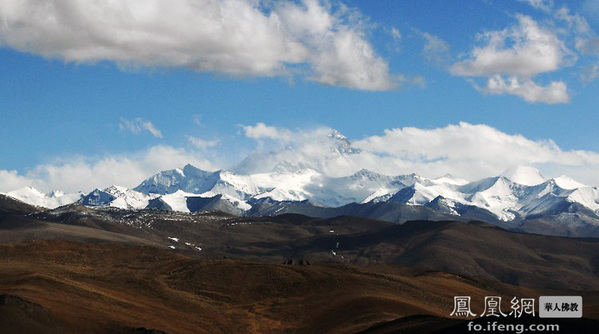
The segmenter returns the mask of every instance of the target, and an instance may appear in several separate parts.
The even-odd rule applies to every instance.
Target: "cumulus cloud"
[[[203,149],[215,147],[219,144],[217,140],[207,140],[191,136],[187,136],[188,141],[194,146],[199,149]]]
[[[532,165],[540,169],[546,176],[558,176],[564,173],[589,184],[599,184],[595,171],[599,166],[599,153],[579,150],[563,150],[551,140],[532,140],[518,134],[509,134],[486,125],[475,125],[462,122],[458,124],[434,129],[424,129],[408,127],[385,130],[383,135],[367,137],[356,141],[349,140],[328,127],[294,131],[284,128],[270,127],[273,133],[288,133],[292,139],[277,147],[270,147],[244,161],[237,171],[244,172],[264,172],[282,167],[290,166],[316,169],[330,176],[343,176],[352,174],[364,168],[388,175],[415,173],[427,177],[436,177],[449,173],[457,177],[472,180],[500,174],[504,170],[515,165]]]
[[[311,58],[311,64],[314,70],[309,79],[328,85],[349,87],[376,91],[380,91],[392,89],[397,86],[397,80],[388,75],[389,71],[388,64],[380,58],[376,57],[373,48],[364,38],[363,33],[355,30],[347,29],[338,30],[334,39],[331,39],[327,42],[318,42],[321,52],[314,54]]]
[[[272,139],[277,140],[283,142],[287,142],[293,138],[293,134],[290,130],[278,128],[273,126],[269,126],[265,124],[260,122],[253,126],[251,125],[241,126],[244,131],[245,136],[249,138],[256,139]]]
[[[214,170],[215,166],[210,162],[202,158],[195,152],[170,146],[158,145],[142,151],[126,154],[119,154],[102,157],[75,156],[39,165],[27,171],[24,175],[20,175],[15,171],[0,170],[0,191],[7,192],[26,186],[32,186],[44,191],[49,191],[57,189],[69,192],[84,191],[90,191],[97,187],[102,188],[112,185],[120,185],[133,188],[146,178],[159,171],[182,166],[189,163],[208,170]]]
[[[349,140],[338,132],[328,127],[319,127],[311,129],[293,130],[266,125],[259,122],[256,126],[244,126],[246,137],[257,141],[259,145],[255,151],[239,164],[232,169],[240,173],[262,173],[277,170],[293,170],[310,168],[331,176],[341,176],[351,174],[356,166],[352,160],[348,160],[346,155],[356,153],[360,150],[352,148]],[[269,139],[267,143],[263,141]]]
[[[102,61],[111,61],[126,67],[183,67],[196,70],[229,74],[272,77],[296,75],[297,65],[308,65],[308,73],[301,74],[320,83],[367,90],[388,90],[396,86],[385,61],[376,54],[368,41],[359,15],[341,5],[333,6],[330,1],[307,0],[296,2],[287,1],[274,3],[250,0],[174,0],[170,1],[150,0],[98,1],[74,0],[39,1],[38,0],[0,1],[0,44],[22,51],[76,63],[92,63]]]
[[[594,55],[599,55],[599,39],[591,27],[587,19],[591,19],[599,17],[599,16],[594,17],[594,14],[599,13],[599,0],[588,0],[583,2],[581,9],[586,16],[571,11],[567,4],[562,4],[557,7],[553,1],[533,0],[521,0],[530,4],[534,7],[552,16],[553,20],[551,23],[554,27],[555,32],[561,36],[572,40],[576,50],[583,56]],[[595,80],[597,76],[597,68],[596,64],[588,64],[583,65],[579,76],[582,82],[586,84]],[[570,63],[577,58],[572,52],[568,52],[570,55]],[[553,83],[551,86],[559,87]]]
[[[21,175],[19,175],[17,171],[13,170],[0,170],[0,192],[9,192],[9,191],[29,186],[33,183],[33,180]]]
[[[556,35],[549,30],[540,27],[530,16],[518,15],[519,25],[508,29],[487,32],[479,36],[480,40],[487,43],[481,47],[475,47],[471,52],[469,59],[454,64],[451,69],[452,74],[463,76],[483,76],[503,74],[531,77],[541,73],[551,72],[557,70],[569,51]]]
[[[449,125],[443,128],[429,129],[423,129],[408,127],[385,130],[383,136],[372,136],[357,142],[356,146],[372,152],[380,153],[415,161],[438,161],[461,160],[470,161],[479,160],[484,163],[494,164],[502,160],[511,160],[509,164],[518,164],[556,162],[562,159],[564,164],[576,164],[586,162],[599,163],[599,154],[594,154],[593,159],[589,160],[585,158],[577,152],[563,152],[552,140],[533,141],[521,135],[511,135],[486,125],[475,125],[464,122],[454,125]]]
[[[567,90],[567,85],[561,81],[554,81],[546,86],[542,86],[527,78],[522,79],[516,76],[513,76],[506,80],[499,74],[488,79],[486,87],[475,87],[480,91],[487,94],[494,94],[498,95],[509,94],[518,96],[529,102],[535,103],[540,102],[549,104],[566,103],[570,101],[570,97]]]
[[[436,129],[403,128],[386,130],[382,136],[371,136],[355,143],[356,147],[377,154],[383,159],[401,167],[405,172],[405,168],[433,177],[447,172],[470,180],[500,173],[504,169],[514,165],[530,165],[541,166],[546,175],[555,175],[557,169],[572,171],[571,177],[578,177],[584,181],[597,184],[599,180],[592,173],[593,169],[599,167],[599,154],[595,152],[575,150],[569,151],[561,150],[552,140],[532,140],[517,134],[508,134],[486,125],[475,125],[462,122],[458,124]]]
[[[550,177],[565,174],[587,184],[598,185],[599,153],[581,150],[563,150],[551,139],[533,140],[519,134],[509,134],[489,126],[463,123],[431,129],[409,127],[389,129],[382,134],[353,141],[329,127],[294,130],[260,124],[247,127],[247,138],[260,142],[268,139],[269,145],[257,145],[257,150],[231,169],[240,173],[255,173],[310,168],[335,177],[350,175],[362,169],[366,169],[389,175],[416,173],[425,177],[433,178],[449,173],[457,177],[473,181],[485,177],[498,175],[506,169],[516,165],[531,165],[539,168],[544,175]],[[216,156],[203,149],[197,151],[163,145],[159,145],[137,152],[99,157],[75,156],[37,165],[21,175],[15,171],[0,170],[0,191],[7,192],[25,186],[33,186],[44,191],[58,189],[68,191],[89,191],[96,187],[104,188],[113,184],[133,187],[149,176],[160,171],[183,166],[189,163],[206,170],[213,170],[227,166],[210,159]]]
[[[139,134],[144,130],[150,132],[154,137],[159,138],[163,138],[162,132],[154,126],[152,122],[144,120],[141,118],[136,118],[132,120],[121,119],[119,126],[121,130],[127,130],[135,134]]]
[[[562,66],[571,64],[576,61],[576,57],[557,36],[553,31],[542,27],[529,16],[517,15],[518,25],[499,31],[486,32],[478,36],[483,45],[474,48],[466,59],[452,65],[450,70],[453,75],[472,77],[488,77],[487,87],[480,90],[487,93],[496,94],[512,94],[521,97],[530,102],[557,103],[564,103],[569,101],[566,84],[561,81],[554,81],[544,87],[534,82],[532,78],[540,74],[557,71]]]

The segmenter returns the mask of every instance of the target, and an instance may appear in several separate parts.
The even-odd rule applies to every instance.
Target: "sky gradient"
[[[2,0],[0,6],[0,109],[2,128],[0,148],[0,193],[31,185],[44,190],[86,191],[115,184],[133,187],[151,174],[190,163],[206,169],[230,168],[252,152],[277,150],[291,145],[299,150],[312,148],[312,137],[335,128],[353,141],[352,145],[373,154],[371,160],[355,162],[350,169],[340,166],[336,174],[355,172],[355,168],[378,168],[386,174],[418,173],[431,178],[449,173],[469,180],[498,174],[512,165],[533,165],[548,177],[565,174],[593,186],[599,185],[599,93],[599,0],[565,1],[522,0],[504,1],[479,0],[333,1],[175,0],[170,2],[130,0],[117,2]]]

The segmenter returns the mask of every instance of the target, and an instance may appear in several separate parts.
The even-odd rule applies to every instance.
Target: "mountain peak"
[[[181,174],[183,176],[193,173],[204,172],[203,170],[194,166],[190,164],[186,164],[182,169],[176,168],[175,170]]]
[[[541,174],[539,170],[533,167],[529,166],[525,166],[517,165],[519,166],[514,166],[507,169],[499,175],[506,178],[515,183],[523,185],[531,186],[540,184],[546,181],[546,180]]]
[[[344,141],[348,141],[348,138],[342,134],[342,133],[335,129],[332,129],[330,134],[329,135],[330,138],[334,138],[335,139]]]
[[[348,138],[338,131],[333,129],[328,137],[334,140],[335,144],[332,148],[333,152],[343,156],[344,155],[349,155],[362,153],[362,150],[352,147],[351,141]]]
[[[556,185],[563,189],[565,189],[570,190],[584,187],[588,187],[588,186],[573,179],[567,176],[563,175],[553,179]]]
[[[444,183],[459,186],[465,185],[469,183],[467,180],[456,178],[451,174],[448,173],[440,177],[434,179],[433,182],[438,183]]]
[[[364,176],[369,175],[379,175],[381,174],[377,173],[365,168],[363,168],[361,169],[352,175],[360,176],[360,175]]]
[[[35,188],[30,186],[22,188],[7,193],[8,196],[29,204],[36,206],[48,208],[55,208],[62,205],[69,204],[78,200],[82,194],[78,193],[67,194],[61,191],[56,191],[46,194]]]

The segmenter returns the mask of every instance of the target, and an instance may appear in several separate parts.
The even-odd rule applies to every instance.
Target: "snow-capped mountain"
[[[106,206],[124,209],[142,209],[148,207],[149,201],[157,197],[157,195],[151,194],[146,194],[120,186],[114,186],[114,185],[103,190],[99,189],[96,189],[81,198],[78,203],[89,206]]]
[[[318,135],[314,135],[304,142],[297,144],[292,140],[288,145],[281,149],[265,152],[256,152],[251,154],[245,159],[231,169],[232,172],[239,175],[249,175],[263,173],[290,173],[299,172],[308,169],[320,171],[326,171],[326,175],[337,175],[339,166],[344,166],[355,171],[361,169],[355,165],[355,158],[369,154],[359,149],[354,147],[349,139],[336,130],[323,130]]]
[[[415,174],[397,175],[385,175],[363,168],[373,161],[371,153],[355,147],[350,140],[337,131],[329,129],[319,129],[308,138],[287,136],[277,142],[271,151],[253,153],[230,170],[206,171],[190,165],[160,172],[148,178],[132,189],[115,185],[104,189],[96,189],[87,194],[64,194],[58,191],[45,194],[33,188],[24,188],[6,194],[26,203],[48,208],[52,208],[76,202],[83,205],[127,209],[155,209],[188,212],[219,210],[238,215],[267,215],[285,213],[296,213],[319,216],[356,215],[399,222],[409,219],[476,219],[499,224],[522,227],[525,222],[533,220],[551,221],[562,226],[587,225],[579,230],[596,229],[599,236],[599,189],[585,185],[566,176],[547,179],[535,168],[527,166],[515,166],[498,175],[470,182],[447,175],[432,179]]]
[[[257,215],[290,212],[316,215],[357,214],[375,218],[401,221],[401,215],[388,212],[408,207],[428,208],[420,213],[430,217],[433,211],[442,217],[458,217],[500,222],[511,222],[515,226],[527,220],[554,217],[562,223],[574,220],[586,222],[599,229],[599,189],[585,185],[565,176],[546,180],[536,169],[529,167],[519,167],[510,169],[500,175],[470,182],[447,175],[432,180],[413,174],[392,176],[384,175],[363,169],[349,176],[331,177],[311,168],[282,170],[249,174],[240,174],[229,171],[204,171],[188,164],[183,168],[164,171],[150,177],[133,189],[115,186],[104,189],[96,189],[88,194],[63,194],[59,192],[44,194],[32,188],[25,188],[7,194],[27,203],[50,208],[75,202],[85,205],[133,209],[151,208],[187,212],[220,210],[232,213]],[[413,211],[409,217],[419,217]]]
[[[414,184],[413,175],[405,176],[387,176],[365,170],[360,171],[350,176],[335,178],[326,176],[312,169],[307,169],[291,172],[258,173],[249,175],[241,175],[226,171],[209,172],[199,173],[195,167],[189,165],[182,169],[161,172],[143,181],[135,190],[143,193],[164,195],[180,191],[205,197],[209,197],[219,194],[243,201],[254,199],[268,198],[277,201],[300,201],[309,200],[322,206],[335,207],[354,202],[362,202],[374,193],[389,195],[410,184]]]
[[[142,182],[131,194],[136,196],[138,205],[129,205],[129,207],[141,207],[151,199],[160,197],[172,210],[187,211],[186,198],[193,197],[210,198],[222,194],[221,200],[237,203],[236,208],[250,208],[249,202],[264,199],[279,202],[294,202],[309,201],[314,205],[325,207],[339,207],[352,203],[386,202],[442,208],[444,212],[459,215],[462,210],[475,208],[486,211],[500,221],[511,221],[556,211],[557,206],[564,207],[565,203],[577,203],[594,212],[599,212],[599,191],[564,176],[547,180],[533,167],[521,167],[513,168],[497,176],[471,182],[454,178],[448,175],[435,179],[428,179],[414,174],[394,176],[388,176],[365,170],[343,177],[330,177],[311,169],[241,175],[228,171],[206,172],[187,164],[184,168],[161,172]],[[114,203],[112,198],[107,198],[106,202],[112,206],[125,207]],[[106,191],[116,198],[115,192]]]
[[[181,169],[178,168],[161,172],[145,180],[139,185],[132,190],[146,194],[169,194],[180,190],[191,193],[202,193],[208,191],[213,188],[219,177],[220,172],[212,172],[204,171],[188,164]]]
[[[25,187],[7,193],[7,195],[26,203],[36,206],[48,208],[52,209],[64,205],[78,201],[85,194],[81,193],[66,193],[56,190],[46,194],[32,187]]]
[[[533,186],[544,182],[545,179],[538,170],[532,167],[528,166],[517,166],[509,168],[500,175],[513,182],[519,184],[529,186]]]

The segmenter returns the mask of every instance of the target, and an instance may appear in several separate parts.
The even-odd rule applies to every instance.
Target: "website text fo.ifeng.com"
[[[468,332],[509,332],[513,333],[536,332],[559,332],[560,328],[558,324],[552,324],[534,323],[530,324],[516,323],[502,323],[492,318],[503,319],[508,318],[517,319],[523,316],[528,316],[544,318],[582,318],[582,312],[583,302],[581,296],[543,296],[539,297],[538,301],[534,298],[519,298],[515,297],[509,300],[509,311],[502,307],[502,297],[498,296],[488,296],[484,298],[484,310],[478,317],[484,317],[489,319],[486,323],[470,321],[466,324]],[[471,309],[471,304],[472,300],[470,296],[455,296],[453,310],[449,315],[453,317],[463,317],[468,318],[477,316]]]
[[[532,324],[528,325],[522,324],[503,324],[496,321],[491,321],[487,322],[485,326],[481,324],[477,324],[472,321],[467,323],[467,328],[469,332],[508,332],[520,334],[527,332],[559,332],[560,328],[558,324]]]

